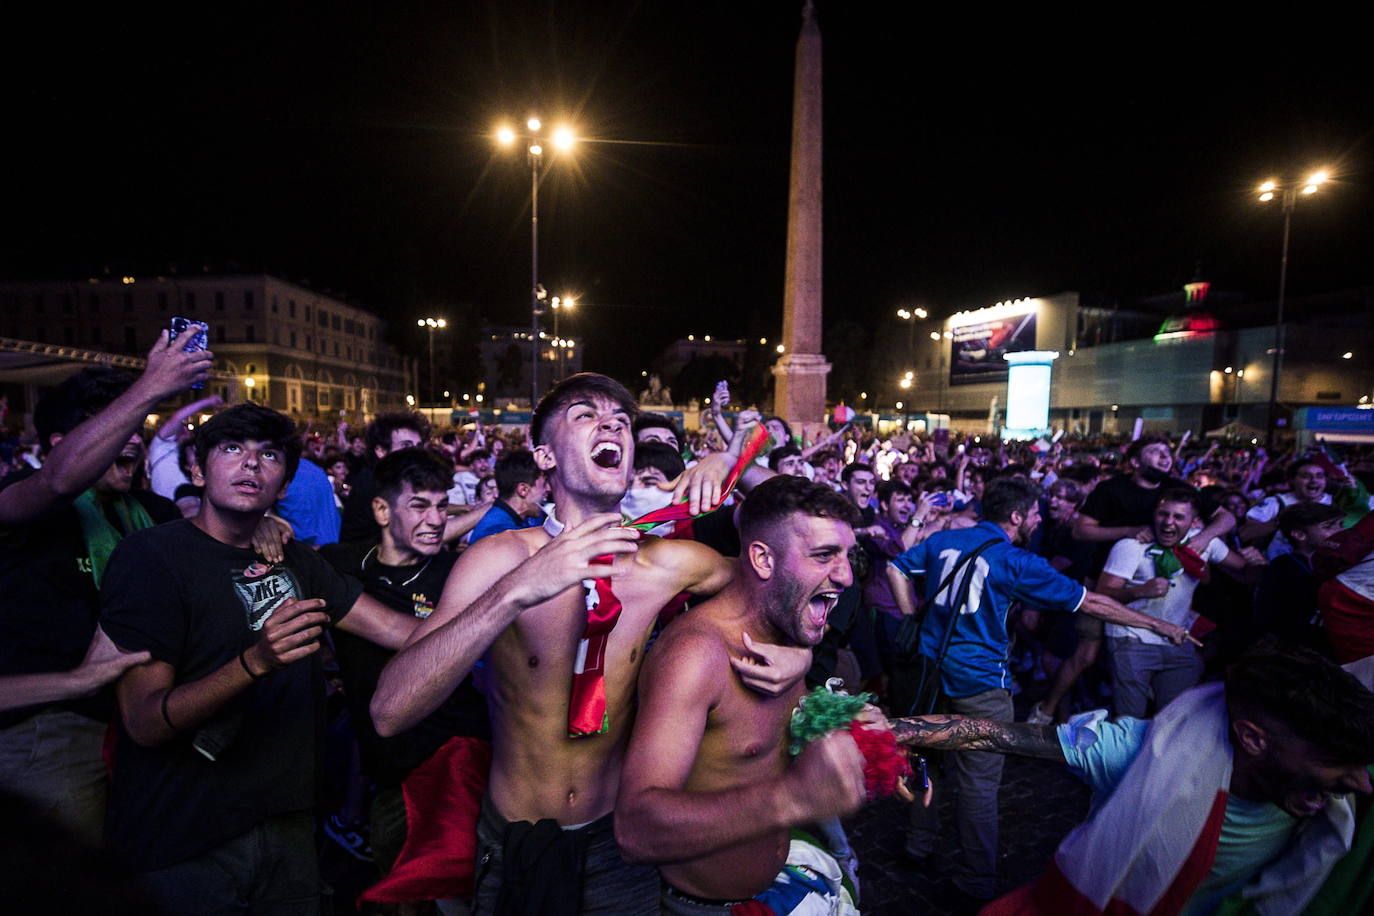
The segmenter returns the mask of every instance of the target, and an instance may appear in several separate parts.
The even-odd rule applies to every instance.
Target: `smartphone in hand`
[[[182,347],[185,352],[196,352],[207,349],[208,343],[208,325],[203,322],[182,317],[172,317],[168,325],[169,339],[175,341],[179,339],[183,341]],[[204,387],[204,382],[196,382],[191,385],[191,389],[200,389]]]

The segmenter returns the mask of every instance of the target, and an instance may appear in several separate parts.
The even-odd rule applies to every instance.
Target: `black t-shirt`
[[[466,677],[442,705],[408,732],[389,738],[380,737],[376,732],[368,709],[382,670],[394,653],[344,631],[331,632],[353,726],[358,739],[364,771],[380,786],[395,786],[452,736],[491,738],[486,700],[474,686],[471,676]],[[319,554],[341,572],[361,579],[365,592],[397,611],[424,618],[434,610],[457,555],[443,551],[422,564],[406,567],[385,566],[376,559],[377,545],[340,543],[322,547]]]
[[[1152,524],[1156,505],[1161,494],[1169,489],[1182,489],[1197,492],[1187,481],[1174,477],[1165,478],[1157,488],[1142,487],[1135,483],[1132,475],[1123,474],[1099,483],[1089,495],[1081,510],[1081,514],[1092,518],[1102,527],[1146,526]],[[1109,541],[1098,544],[1094,555],[1093,576],[1100,572],[1114,543]],[[1218,504],[1214,501],[1203,498],[1201,517],[1205,520],[1215,513]]]
[[[362,541],[374,543],[378,540],[378,531],[371,505],[376,492],[376,485],[371,466],[350,474],[349,481],[350,493],[344,502],[339,540],[343,542]]]
[[[268,816],[310,809],[314,803],[317,751],[323,723],[323,681],[317,654],[261,677],[198,730],[187,730],[165,745],[151,748],[138,746],[121,726],[109,801],[106,841],[138,872],[163,867],[197,856],[247,831]],[[184,519],[131,535],[113,553],[103,581],[101,625],[116,644],[129,651],[145,650],[175,668],[175,684],[197,681],[220,668],[257,640],[262,624],[289,598],[322,598],[335,624],[349,611],[361,592],[361,584],[338,573],[298,540],[287,543],[283,563],[270,566],[252,551],[223,544]],[[198,737],[215,731],[224,745],[213,762],[192,746]]]
[[[0,676],[70,670],[82,661],[94,634],[100,608],[99,596],[94,582],[90,556],[77,512],[69,501],[51,509],[27,524],[0,528]],[[12,726],[46,708],[66,708],[102,721],[108,719],[113,711],[112,692],[105,690],[92,697],[55,704],[27,707],[0,713],[0,728]],[[132,490],[129,494],[142,505],[154,523],[173,521],[181,516],[173,503],[148,491]],[[34,474],[35,470],[23,470],[0,480],[1,490]],[[118,532],[122,524],[112,511],[106,516]]]

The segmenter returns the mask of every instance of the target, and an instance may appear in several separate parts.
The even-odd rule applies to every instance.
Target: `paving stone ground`
[[[946,841],[921,868],[908,863],[902,856],[908,805],[892,798],[869,805],[846,822],[850,840],[860,860],[861,910],[867,916],[950,916],[969,911],[960,901],[951,880],[958,852],[953,792],[940,799],[942,834]],[[1060,764],[1043,760],[1007,757],[999,800],[999,895],[1041,875],[1061,839],[1087,815],[1089,791]]]

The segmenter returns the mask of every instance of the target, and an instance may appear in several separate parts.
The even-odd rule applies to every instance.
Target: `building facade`
[[[1030,350],[1058,352],[1052,366],[1049,425],[1077,434],[1130,433],[1138,418],[1146,432],[1208,431],[1232,423],[1267,430],[1275,335],[1273,323],[1246,327],[1245,317],[1269,314],[1272,307],[1262,302],[1215,315],[1205,311],[1205,296],[1190,288],[1180,311],[1170,315],[1081,307],[1077,292],[1013,300],[931,321],[915,342],[905,412],[948,416],[954,429],[992,433],[1004,415],[1008,392],[1005,353]],[[1278,397],[1281,428],[1287,428],[1294,410],[1307,407],[1355,405],[1374,394],[1374,332],[1369,301],[1360,290],[1320,307],[1290,309],[1297,320],[1288,322]]]
[[[405,409],[415,389],[415,364],[384,340],[385,322],[370,312],[317,291],[265,274],[153,277],[118,277],[65,282],[13,282],[0,284],[0,333],[11,339],[141,357],[174,315],[202,321],[209,325],[209,346],[216,354],[215,368],[223,373],[206,386],[229,403],[252,399],[301,420],[358,422],[380,411]]]

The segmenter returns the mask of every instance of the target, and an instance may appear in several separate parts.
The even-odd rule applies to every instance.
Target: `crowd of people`
[[[10,828],[3,857],[17,898],[75,912],[321,913],[320,846],[331,843],[376,870],[358,904],[378,913],[854,913],[860,908],[859,864],[843,822],[878,793],[876,772],[904,772],[910,815],[903,850],[916,882],[937,848],[957,848],[961,905],[990,912],[1353,912],[1374,898],[1374,821],[1366,812],[1374,753],[1374,516],[1367,487],[1374,451],[1285,451],[1147,436],[1009,443],[978,435],[921,439],[836,424],[809,440],[748,408],[730,415],[723,384],[700,432],[647,412],[614,380],[587,372],[561,381],[537,404],[530,426],[434,429],[417,413],[390,413],[320,432],[259,404],[193,399],[147,430],[148,415],[207,377],[213,354],[184,352],[163,335],[139,377],[88,368],[46,392],[32,412],[35,443],[8,442],[0,498],[0,789]],[[997,796],[1007,752],[1059,760],[1094,790],[1090,818],[1065,839],[1041,882],[999,898]],[[839,690],[862,695],[862,711],[802,740],[796,716]],[[945,831],[936,815],[951,788],[956,825]]]

